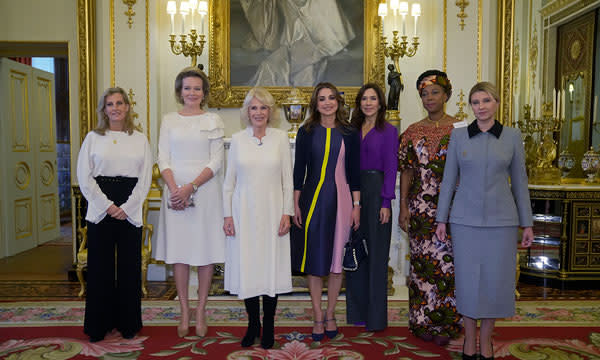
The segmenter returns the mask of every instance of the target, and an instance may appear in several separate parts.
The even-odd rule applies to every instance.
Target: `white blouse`
[[[145,135],[135,130],[131,135],[124,132],[107,130],[104,136],[92,131],[88,133],[80,149],[77,165],[77,177],[81,191],[88,203],[86,219],[93,223],[98,223],[107,215],[106,211],[113,203],[101,190],[94,178],[98,176],[107,176],[111,177],[120,176],[137,178],[138,181],[127,201],[120,206],[128,216],[127,220],[136,227],[142,226],[142,207],[149,190],[152,179],[152,167],[153,163],[151,149]]]

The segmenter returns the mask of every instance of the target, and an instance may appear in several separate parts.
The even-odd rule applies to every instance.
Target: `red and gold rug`
[[[310,301],[290,297],[279,301],[276,323],[276,347],[266,351],[258,347],[242,349],[239,342],[245,331],[246,320],[243,302],[235,299],[210,299],[207,311],[210,328],[207,338],[191,336],[181,339],[176,336],[176,326],[179,315],[177,303],[173,301],[143,301],[144,328],[133,340],[122,339],[118,332],[111,334],[103,341],[91,344],[82,332],[83,302],[74,301],[52,302],[26,302],[0,303],[0,358],[25,360],[52,359],[212,359],[300,359],[304,360],[329,359],[459,359],[463,338],[456,339],[444,348],[420,340],[409,333],[407,327],[407,301],[389,301],[389,328],[382,332],[367,332],[361,327],[350,326],[343,322],[345,312],[343,300],[339,302],[335,312],[342,331],[336,338],[315,343],[310,338],[311,326]],[[516,316],[497,322],[494,346],[496,359],[551,360],[577,360],[600,359],[600,301],[518,301]]]
[[[207,336],[203,338],[191,336],[182,339],[177,337],[175,326],[145,326],[137,337],[130,340],[122,339],[118,332],[109,335],[104,341],[89,343],[81,327],[24,327],[0,329],[0,338],[5,339],[0,344],[0,357],[4,359],[90,359],[94,358],[113,359],[228,359],[232,360],[251,359],[347,359],[459,359],[463,339],[456,339],[444,348],[423,341],[410,335],[406,327],[393,327],[377,333],[367,332],[357,327],[342,327],[339,335],[335,339],[313,342],[310,338],[310,327],[276,327],[276,347],[267,351],[257,346],[245,349],[240,347],[239,342],[245,331],[245,327],[211,327]],[[496,359],[565,359],[600,359],[600,335],[598,328],[586,327],[552,328],[499,327],[496,331],[494,345]]]

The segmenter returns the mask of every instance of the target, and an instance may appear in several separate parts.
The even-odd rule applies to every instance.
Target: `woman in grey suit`
[[[436,217],[437,225],[436,234],[439,239],[447,241],[447,222],[451,223],[451,238],[454,250],[457,308],[464,318],[465,337],[462,359],[477,359],[477,320],[481,318],[480,333],[480,359],[493,359],[492,333],[496,318],[511,317],[515,311],[514,290],[518,227],[523,227],[522,246],[529,247],[533,241],[532,218],[521,133],[518,129],[505,127],[494,119],[500,100],[496,88],[488,82],[479,82],[470,90],[469,101],[476,118],[468,127],[455,129],[451,135]]]

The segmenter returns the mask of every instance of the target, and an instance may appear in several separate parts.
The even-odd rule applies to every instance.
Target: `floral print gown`
[[[435,220],[440,186],[442,179],[452,124],[437,127],[427,126],[419,122],[409,126],[400,137],[399,158],[399,171],[414,170],[408,195],[406,194],[410,216],[408,233],[410,249],[409,300],[409,329],[418,336],[426,332],[432,335],[448,336],[454,338],[461,332],[461,318],[456,309],[452,242],[443,242],[438,240],[435,234]]]

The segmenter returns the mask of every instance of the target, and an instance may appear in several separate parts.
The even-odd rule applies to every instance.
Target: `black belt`
[[[361,172],[364,172],[370,174],[383,174],[383,171],[372,169],[370,170],[361,170]]]
[[[101,176],[96,176],[95,179],[97,183],[126,183],[137,182],[138,178],[131,177],[115,176],[117,177]]]

